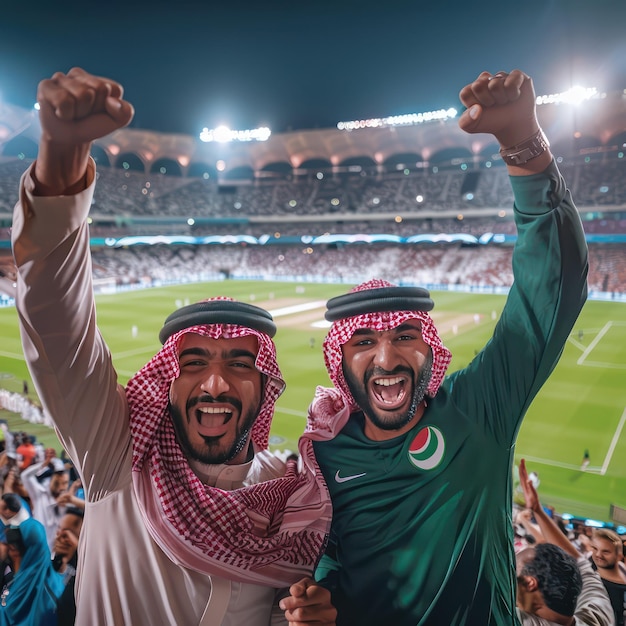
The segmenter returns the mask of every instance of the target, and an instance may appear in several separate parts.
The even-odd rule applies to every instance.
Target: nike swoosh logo
[[[338,469],[335,475],[335,481],[338,483],[342,483],[361,477],[366,475],[366,473],[362,473],[354,475],[344,477],[340,477],[339,472],[341,471],[339,470]]]

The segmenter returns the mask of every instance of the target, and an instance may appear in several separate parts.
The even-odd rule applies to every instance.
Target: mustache
[[[229,404],[235,407],[240,413],[242,408],[242,403],[238,398],[225,395],[221,395],[216,398],[208,394],[204,394],[202,395],[189,398],[186,404],[186,410],[188,411],[192,409],[197,405],[201,403],[204,404]]]

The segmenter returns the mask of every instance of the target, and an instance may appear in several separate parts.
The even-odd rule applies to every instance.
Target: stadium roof
[[[227,178],[229,173],[248,171],[250,176],[305,169],[356,165],[384,165],[390,162],[433,163],[449,161],[453,158],[484,161],[497,158],[498,146],[490,135],[469,135],[461,131],[455,119],[405,126],[392,126],[345,131],[334,128],[272,134],[267,141],[248,143],[204,143],[190,135],[172,134],[125,128],[95,142],[95,154],[100,164],[122,167],[122,163],[134,160],[134,168],[156,171],[163,165],[169,174],[197,174],[204,169],[213,172],[220,170],[222,176]],[[539,118],[557,154],[571,154],[586,150],[623,150],[626,143],[626,93],[614,93],[578,104],[545,104],[538,107]],[[0,108],[0,154],[9,155],[24,154],[34,158],[39,134],[39,124],[36,112],[5,105]]]

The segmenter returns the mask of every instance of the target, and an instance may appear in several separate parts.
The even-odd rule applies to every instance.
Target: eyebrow
[[[249,358],[254,361],[257,355],[247,350],[238,348],[234,348],[230,350],[223,350],[221,356],[223,359],[244,358]],[[215,353],[200,347],[194,347],[183,350],[178,356],[179,360],[186,356],[192,355],[205,357],[208,358],[215,358]]]
[[[394,330],[400,332],[408,331],[413,330],[421,332],[422,328],[421,322],[407,322],[397,326]]]
[[[406,332],[411,330],[421,332],[422,330],[421,323],[417,322],[417,323],[406,322],[390,330],[397,333]],[[380,332],[370,328],[362,328],[354,330],[353,336],[357,336],[371,335]]]

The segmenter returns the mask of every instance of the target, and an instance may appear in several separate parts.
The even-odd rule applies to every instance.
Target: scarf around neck
[[[329,494],[314,456],[310,439],[301,438],[299,445],[300,463],[288,463],[284,476],[229,491],[204,485],[192,470],[176,438],[173,424],[168,411],[168,395],[171,382],[179,375],[178,346],[183,335],[192,332],[215,339],[255,335],[259,342],[256,365],[266,378],[263,403],[251,432],[255,452],[267,451],[274,406],[285,385],[276,361],[275,347],[268,335],[254,329],[230,324],[209,324],[184,329],[169,337],[159,352],[128,383],[126,390],[129,405],[133,455],[132,471],[134,488],[146,526],[155,541],[174,562],[208,575],[217,575],[241,582],[283,587],[311,574],[321,555],[330,525],[331,509]]]

